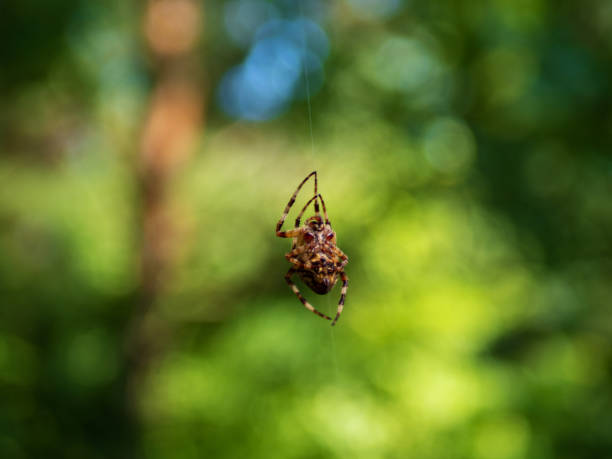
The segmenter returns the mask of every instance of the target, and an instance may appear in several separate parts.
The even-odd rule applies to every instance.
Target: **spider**
[[[292,249],[285,256],[289,262],[293,265],[285,275],[285,279],[302,304],[309,310],[321,317],[331,321],[331,318],[315,309],[302,295],[291,279],[296,272],[300,279],[317,294],[327,294],[333,287],[340,276],[342,280],[342,287],[336,315],[330,325],[334,326],[342,312],[348,285],[348,278],[344,272],[344,268],[348,262],[348,258],[336,245],[336,235],[331,226],[324,201],[321,194],[317,190],[317,172],[313,171],[301,182],[291,197],[281,217],[276,226],[276,236],[284,238],[293,238]],[[295,221],[295,228],[287,231],[281,231],[282,226],[301,188],[314,175],[314,195],[301,210]],[[308,206],[314,202],[315,215],[308,218],[302,227],[300,221]],[[319,200],[323,208],[324,222],[320,214],[319,206]]]

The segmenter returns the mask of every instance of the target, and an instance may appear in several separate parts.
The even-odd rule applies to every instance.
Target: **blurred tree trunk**
[[[168,192],[178,167],[188,161],[201,128],[203,116],[202,74],[195,50],[201,33],[202,19],[202,3],[191,0],[148,0],[144,11],[143,32],[148,49],[155,82],[142,132],[138,162],[139,185],[138,189],[141,206],[139,227],[141,275],[137,302],[133,312],[131,326],[128,332],[129,361],[128,376],[128,403],[133,412],[137,408],[139,392],[151,362],[162,351],[171,331],[166,323],[156,319],[155,306],[164,287],[164,281],[171,268],[176,245],[180,239],[169,216],[170,205]]]

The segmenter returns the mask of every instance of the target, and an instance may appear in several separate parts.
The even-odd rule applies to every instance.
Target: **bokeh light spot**
[[[378,42],[367,51],[363,53],[359,63],[360,69],[366,79],[382,89],[401,92],[409,96],[407,103],[411,105],[430,105],[432,101],[438,100],[444,93],[447,85],[446,76],[448,72],[447,67],[439,55],[436,44],[426,30],[422,30],[414,36],[407,36],[391,35]]]
[[[285,109],[295,87],[301,71],[300,53],[295,44],[275,38],[269,38],[258,42],[244,64],[235,68],[226,75],[221,83],[219,95],[222,107],[229,115],[239,118],[255,121],[266,120],[278,115]]]
[[[310,20],[299,19],[294,21],[280,20],[271,20],[262,25],[257,31],[254,43],[244,62],[228,71],[221,81],[218,91],[218,99],[222,109],[232,117],[253,121],[264,121],[275,117],[284,112],[293,98],[303,98],[307,93],[303,80],[304,71],[308,74],[310,96],[319,90],[324,80],[322,60],[326,58],[329,52],[329,46],[326,35],[319,26]]]
[[[427,126],[423,139],[423,148],[425,156],[430,164],[440,172],[451,175],[457,175],[466,171],[470,166],[476,154],[476,144],[472,133],[468,126],[463,122],[455,118],[447,118],[446,117],[436,119]]]

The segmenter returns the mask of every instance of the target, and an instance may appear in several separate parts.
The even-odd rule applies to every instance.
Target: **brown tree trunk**
[[[168,192],[178,167],[189,160],[196,138],[201,134],[204,100],[202,88],[202,75],[195,51],[201,33],[202,17],[202,3],[191,0],[149,0],[145,6],[143,30],[150,57],[155,82],[142,132],[138,162],[138,191],[141,205],[139,227],[141,277],[138,295],[127,337],[129,360],[127,397],[132,413],[136,416],[139,403],[139,393],[151,363],[161,354],[171,333],[169,325],[156,318],[155,308],[172,264],[176,246],[180,239],[170,218]]]

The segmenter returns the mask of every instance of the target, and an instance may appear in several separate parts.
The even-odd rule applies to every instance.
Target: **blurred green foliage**
[[[214,91],[224,72],[242,59],[245,51],[231,42],[223,25],[225,2],[204,2],[205,32],[199,55],[209,84],[208,117],[197,153],[172,181],[171,216],[180,238],[173,244],[174,260],[151,319],[160,350],[134,399],[130,401],[127,338],[139,289],[138,202],[134,164],[152,78],[141,36],[141,9],[132,2],[57,0],[8,2],[1,17],[0,206],[0,457],[295,458],[603,458],[612,456],[612,283],[612,158],[612,9],[607,1],[385,1],[375,8],[366,1],[309,2],[331,43],[322,90],[312,99],[314,146],[311,150],[306,102],[296,103],[278,119],[258,124],[230,120],[215,107]],[[348,254],[350,284],[344,312],[336,328],[305,311],[284,282],[288,241],[274,238],[273,228],[296,185],[312,169],[318,169],[320,183],[341,248]],[[320,297],[302,289],[317,308],[334,312],[339,291]]]

